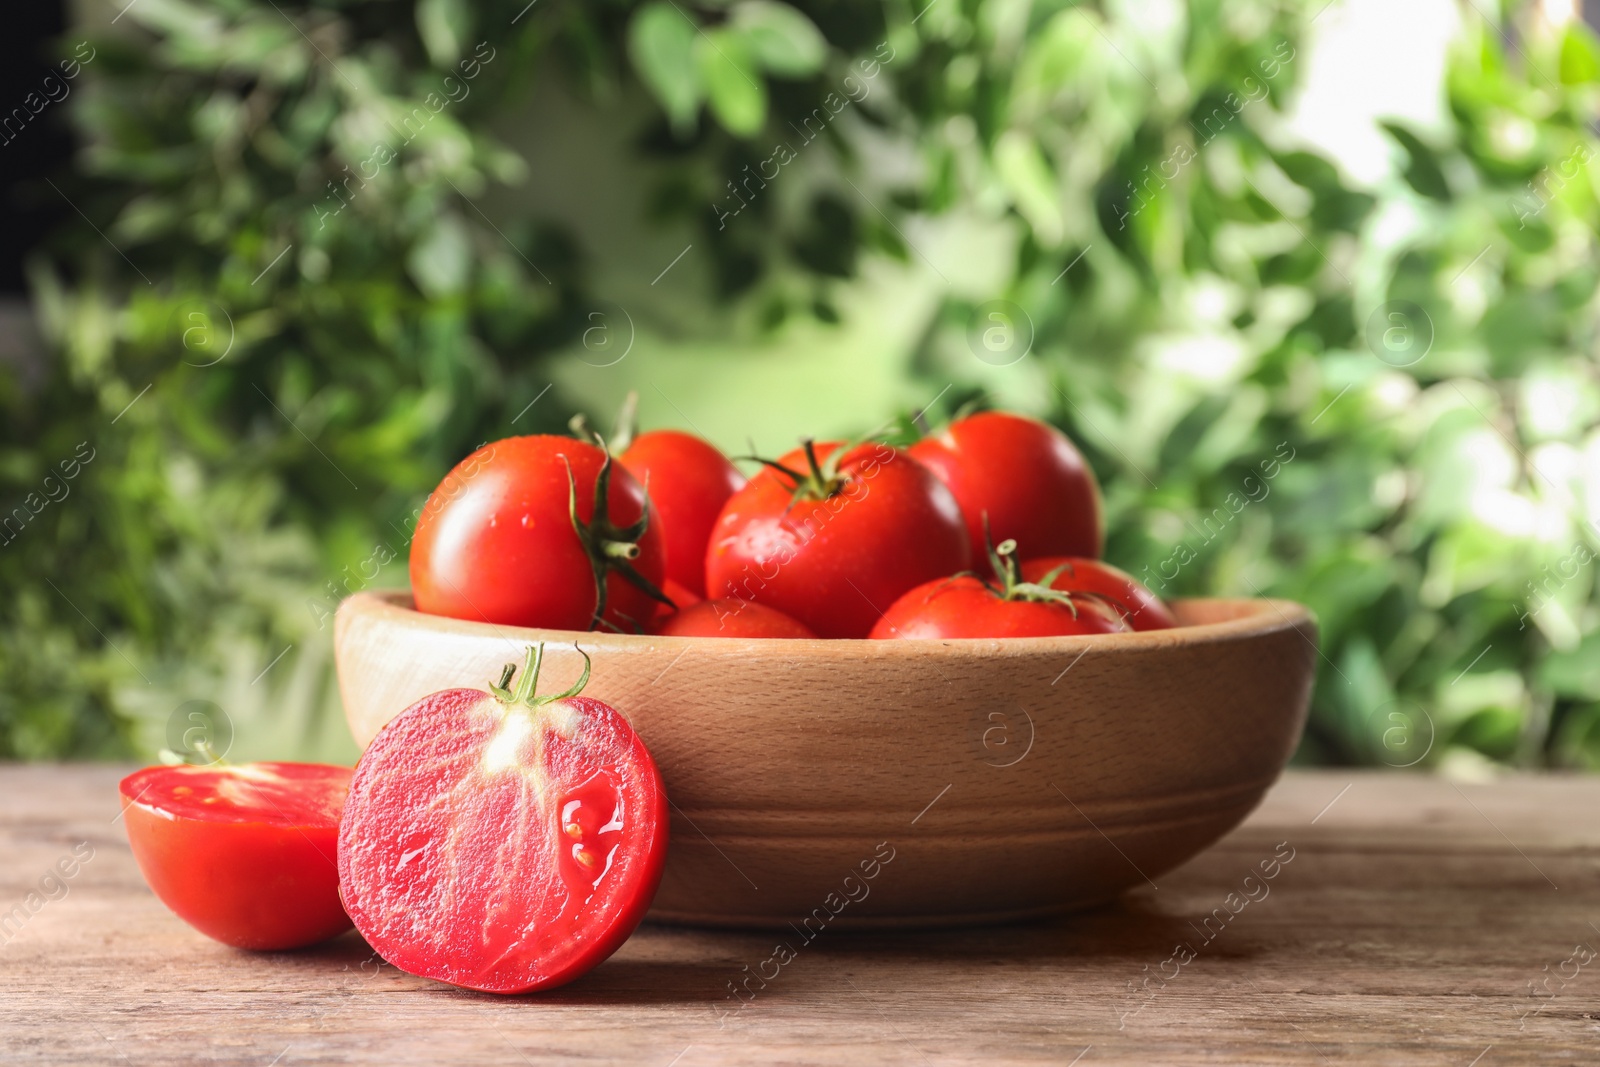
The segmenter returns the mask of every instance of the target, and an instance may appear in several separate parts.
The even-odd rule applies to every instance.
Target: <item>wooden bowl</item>
[[[1314,670],[1316,628],[1305,607],[1276,600],[1188,600],[1174,603],[1184,626],[1168,631],[1038,639],[923,641],[839,641],[648,637],[511,628],[419,614],[403,593],[357,593],[337,613],[336,655],[347,719],[363,748],[386,722],[425,694],[452,687],[486,687],[533,642],[545,641],[549,684],[568,684],[582,668],[574,640],[594,659],[589,694],[626,714],[656,759],[674,808],[669,859],[651,917],[677,923],[794,928],[807,940],[819,926],[920,926],[995,922],[1081,909],[1158,878],[1238,825],[1280,773],[1303,728]]]

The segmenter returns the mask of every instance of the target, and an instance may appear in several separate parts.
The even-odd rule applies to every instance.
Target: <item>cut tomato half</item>
[[[149,767],[126,777],[120,784],[126,826],[134,857],[154,893],[176,914],[205,935],[236,947],[261,950],[295,948],[324,940],[351,928],[339,899],[336,851],[339,820],[352,772],[350,768],[319,764],[267,762],[233,765]]]
[[[427,696],[394,719],[376,737],[357,766],[339,837],[339,868],[345,905],[360,932],[387,961],[414,974],[489,993],[518,993],[567,983],[605,959],[625,941],[646,913],[660,880],[668,836],[667,802],[658,771],[646,748],[620,713],[602,702],[578,695],[589,676],[588,656],[579,683],[555,697],[535,696],[543,645],[531,650],[519,691],[511,692],[512,664],[492,690],[454,689]]]

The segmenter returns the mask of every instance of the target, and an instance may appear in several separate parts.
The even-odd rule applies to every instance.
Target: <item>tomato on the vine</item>
[[[1021,576],[1024,581],[1049,587],[1057,591],[1098,595],[1110,603],[1133,629],[1141,631],[1171,628],[1178,625],[1177,619],[1163,601],[1144,585],[1123,571],[1101,560],[1067,557],[1046,557],[1021,563]]]
[[[652,430],[636,435],[617,459],[645,487],[659,519],[664,545],[666,578],[703,597],[705,593],[705,551],[713,525],[727,499],[745,484],[746,479],[718,449],[697,436],[675,430]]]
[[[851,447],[810,442],[766,466],[727,502],[711,534],[706,561],[708,595],[750,601],[779,609],[824,638],[865,638],[882,611],[907,590],[927,580],[965,569],[970,565],[970,543],[956,499],[930,471],[902,451],[880,442]]]
[[[153,766],[131,774],[119,783],[125,821],[133,855],[155,895],[183,920],[205,935],[238,948],[267,950],[295,948],[327,940],[352,926],[340,902],[336,856],[338,826],[352,772],[350,768],[318,764],[264,762],[203,766]]]
[[[983,412],[956,420],[945,429],[912,445],[908,451],[946,484],[959,502],[973,545],[984,544],[985,518],[994,541],[1014,540],[1032,555],[1098,556],[1101,549],[1101,512],[1098,486],[1091,469],[1071,441],[1058,430],[1038,420],[1003,412]]]
[[[471,454],[448,475],[430,497],[417,522],[410,557],[411,588],[418,611],[498,624],[569,630],[589,630],[603,622],[630,631],[652,618],[663,575],[662,542],[641,485],[600,446],[560,436],[532,435],[496,441]]]
[[[730,598],[725,598],[696,604],[656,620],[651,629],[652,633],[661,636],[688,637],[730,637],[782,639],[815,638],[815,634],[801,623],[780,611],[763,604]]]
[[[589,677],[588,656],[579,683],[553,697],[535,695],[543,645],[530,653],[517,692],[508,688],[516,668],[509,663],[491,691],[456,689],[434,693],[408,708],[379,732],[356,768],[339,833],[338,862],[344,902],[358,930],[386,961],[414,974],[490,993],[519,993],[569,982],[604,960],[624,942],[646,913],[661,877],[668,835],[668,803],[654,761],[622,715],[599,700],[578,696]]]

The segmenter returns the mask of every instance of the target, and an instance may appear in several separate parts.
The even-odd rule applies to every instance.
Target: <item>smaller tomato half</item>
[[[733,597],[699,603],[656,620],[651,631],[658,636],[792,639],[817,637],[811,630],[790,616],[765,605]]]
[[[710,533],[726,501],[745,484],[746,479],[718,449],[699,437],[677,430],[654,430],[637,435],[617,459],[644,486],[659,518],[665,553],[665,577],[694,592],[699,597],[705,597],[705,556]]]
[[[631,934],[649,907],[662,873],[668,834],[668,804],[655,763],[624,717],[606,704],[578,695],[589,676],[588,657],[579,683],[557,696],[535,696],[543,645],[531,653],[517,692],[508,689],[515,668],[509,664],[491,691],[459,688],[431,694],[405,710],[380,731],[358,763],[340,830],[338,854],[343,899],[358,930],[385,960],[411,973],[476,990],[509,994],[556,986],[578,977],[608,957]]]
[[[1115,633],[1128,629],[1114,610],[1098,600],[1086,597],[1066,597],[1045,600],[1009,599],[975,576],[959,576],[927,582],[898,599],[875,625],[869,636],[874,639],[931,639],[1036,637]]]
[[[235,947],[259,950],[289,949],[320,942],[349,929],[352,924],[340,902],[336,859],[338,827],[352,773],[350,768],[318,764],[265,762],[235,765],[149,767],[126,777],[120,785],[125,822],[133,854],[148,884],[163,903],[201,933]]]
[[[1062,592],[1094,594],[1107,599],[1134,630],[1143,631],[1177,627],[1178,621],[1164,602],[1145,586],[1123,571],[1102,561],[1077,557],[1047,557],[1021,563],[1021,575],[1024,581],[1041,584]]]

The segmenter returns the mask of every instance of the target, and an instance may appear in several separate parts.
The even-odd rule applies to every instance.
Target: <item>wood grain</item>
[[[658,763],[674,808],[673,843],[654,917],[694,923],[781,928],[822,906],[836,891],[857,897],[828,921],[838,926],[927,926],[1053,914],[1104,901],[1177,865],[1237,825],[1279,773],[1299,738],[1316,660],[1315,626],[1300,605],[1270,600],[1193,600],[1174,605],[1188,626],[1159,632],[991,641],[800,641],[656,637],[522,630],[418,614],[403,593],[352,596],[339,610],[335,647],[346,711],[357,742],[364,746],[384,723],[425,694],[458,686],[482,688],[534,641],[546,641],[549,685],[566,685],[581,669],[574,639],[595,662],[587,692],[627,715]],[[861,889],[842,880],[891,851],[894,871]]]
[[[795,956],[741,1009],[727,987],[773,956],[775,936],[647,925],[600,969],[553,994],[505,999],[453,990],[385,967],[354,934],[312,951],[250,955],[207,941],[166,912],[142,884],[116,819],[116,781],[127,767],[0,767],[0,911],[23,904],[47,870],[85,841],[95,855],[0,946],[0,1060],[9,1064],[471,1064],[617,1064],[692,1067],[714,1064],[1408,1064],[1491,1067],[1509,1064],[1594,1064],[1600,1057],[1600,959],[1583,968],[1551,999],[1530,998],[1529,986],[1557,973],[1579,943],[1600,950],[1600,779],[1548,777],[1473,786],[1396,773],[1294,772],[1278,783],[1246,822],[1212,849],[1107,907],[1065,918],[989,929],[872,933],[827,929],[810,942],[788,935]],[[1207,943],[1195,929],[1287,842],[1294,858]],[[1167,962],[1180,941],[1197,954],[1151,996],[1128,989]],[[875,881],[888,885],[898,858]]]

